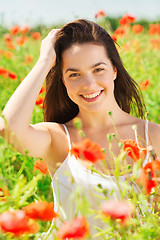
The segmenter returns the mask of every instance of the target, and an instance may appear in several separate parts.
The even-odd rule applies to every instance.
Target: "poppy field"
[[[128,186],[129,179],[123,184],[124,192],[120,191],[121,197],[121,201],[111,201],[107,199],[105,189],[98,185],[97,192],[100,192],[106,202],[98,209],[87,210],[89,205],[83,194],[81,198],[77,201],[78,191],[75,194],[76,201],[82,216],[77,216],[70,222],[66,222],[61,219],[62,223],[59,229],[56,225],[56,220],[60,218],[54,211],[54,202],[51,183],[51,179],[46,165],[43,159],[37,159],[23,155],[16,151],[13,146],[8,145],[0,135],[0,239],[5,240],[13,239],[30,240],[36,240],[41,236],[42,232],[46,232],[51,226],[52,219],[55,219],[55,223],[51,228],[55,230],[52,239],[125,239],[160,239],[159,215],[153,212],[154,207],[160,210],[159,205],[152,204],[148,206],[148,201],[153,197],[159,197],[160,160],[151,153],[153,161],[142,169],[142,173],[138,179],[136,173],[137,169],[141,168],[140,162],[146,153],[146,149],[138,148],[135,142],[120,142],[121,153],[115,160],[115,167],[116,165],[115,177],[118,183],[121,173],[128,173],[130,170],[129,166],[124,170],[124,163],[120,172],[121,161],[125,159],[126,154],[130,154],[135,164],[133,171],[133,180],[140,184],[143,192],[137,195],[134,191],[134,186]],[[160,124],[160,98],[159,94],[160,86],[160,23],[149,23],[147,28],[137,23],[136,17],[127,14],[118,20],[118,26],[114,31],[104,11],[98,11],[95,16],[95,21],[107,30],[115,41],[121,57],[127,70],[134,80],[138,83],[144,97],[147,110],[146,114],[149,120]],[[39,31],[32,29],[28,26],[21,27],[17,25],[9,29],[5,30],[0,27],[0,115],[8,100],[17,87],[31,70],[38,59],[42,40],[52,28],[50,27],[43,27]],[[84,153],[88,145],[94,159],[87,159],[92,162],[92,171],[95,171],[94,166],[94,162],[101,159],[103,162],[104,154],[99,147],[88,140],[85,140],[78,145],[72,148],[71,154],[83,157],[84,161],[87,157]],[[43,103],[46,89],[44,84],[35,103],[31,124],[43,121]],[[91,236],[87,219],[88,215],[93,215],[107,225],[106,229],[95,228],[98,232]],[[74,126],[81,131],[78,119]],[[108,136],[109,145],[112,143],[112,136]],[[125,193],[130,200],[129,202],[124,200]],[[117,210],[123,208],[123,213]],[[46,235],[44,239],[51,239]],[[133,193],[128,194],[129,190]],[[140,208],[143,204],[143,210]],[[134,210],[138,207],[138,211]]]

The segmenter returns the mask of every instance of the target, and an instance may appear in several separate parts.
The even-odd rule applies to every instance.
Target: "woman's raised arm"
[[[31,118],[36,99],[42,86],[46,76],[51,68],[51,67],[55,65],[56,57],[54,46],[55,39],[57,34],[60,31],[58,30],[52,30],[42,42],[41,47],[40,56],[37,62],[31,71],[22,82],[18,87],[9,100],[4,109],[2,113],[3,118],[0,118],[0,133],[9,143],[14,145],[17,150],[23,153],[27,150],[30,156],[42,157],[47,149],[51,143],[51,136],[47,127],[47,123],[40,123],[33,126],[30,123]]]

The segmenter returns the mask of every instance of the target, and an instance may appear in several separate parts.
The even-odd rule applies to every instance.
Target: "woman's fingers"
[[[40,54],[40,59],[47,59],[47,64],[51,65],[50,66],[50,68],[54,66],[55,64],[56,59],[56,55],[54,47],[56,38],[58,33],[59,33],[60,29],[52,29],[44,39],[42,40]]]
[[[61,30],[59,29],[52,29],[48,34],[47,38],[48,37],[53,37],[58,34],[58,32]]]

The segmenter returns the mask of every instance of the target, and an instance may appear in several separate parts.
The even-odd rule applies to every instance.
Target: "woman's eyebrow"
[[[64,72],[67,73],[69,71],[77,72],[81,70],[74,68],[69,68]],[[97,67],[98,66],[102,64],[107,65],[105,62],[99,62],[95,64],[90,67],[91,68]]]
[[[69,68],[64,72],[67,73],[69,71],[78,72],[80,70],[73,68]]]
[[[98,66],[102,64],[107,65],[107,63],[103,62],[99,62],[95,64],[90,67],[93,68]]]

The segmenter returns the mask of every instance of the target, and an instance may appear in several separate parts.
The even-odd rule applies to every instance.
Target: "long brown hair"
[[[62,80],[62,55],[63,51],[69,48],[76,43],[80,44],[88,42],[99,44],[104,46],[106,50],[106,53],[111,62],[117,69],[117,77],[114,83],[114,95],[117,102],[121,109],[128,113],[134,111],[137,117],[144,118],[145,105],[142,94],[137,84],[131,77],[125,69],[116,47],[114,40],[110,36],[106,30],[94,22],[83,19],[80,19],[73,22],[67,24],[62,27],[57,37],[55,45],[56,57],[56,65],[51,69],[46,78],[46,94],[44,104],[45,105],[44,112],[44,121],[50,121],[60,123],[65,123],[74,118],[78,114],[79,110],[78,105],[73,102],[69,97],[66,90]]]

